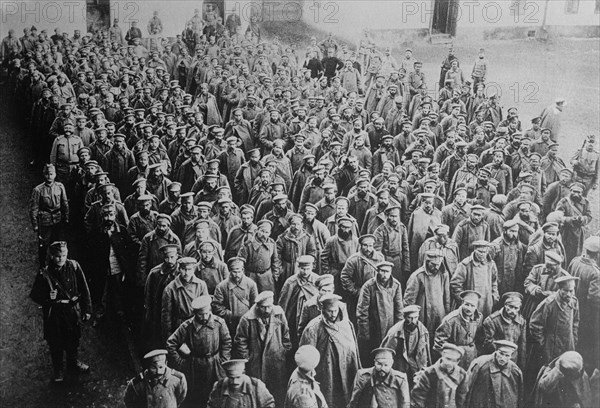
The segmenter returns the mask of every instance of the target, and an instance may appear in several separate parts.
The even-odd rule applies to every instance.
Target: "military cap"
[[[503,228],[506,229],[506,230],[518,225],[519,223],[517,220],[513,219],[509,220],[508,220],[503,223]]]
[[[598,236],[591,236],[586,239],[583,244],[583,248],[587,251],[592,253],[596,253],[600,252],[600,237]]]
[[[446,343],[444,343],[442,347],[442,351],[453,352],[457,353],[462,357],[464,353],[464,349],[463,348],[448,342]]]
[[[554,265],[558,265],[562,263],[563,259],[561,255],[554,251],[545,251],[544,256],[545,254],[545,263]]]
[[[325,286],[332,285],[334,285],[334,276],[330,274],[324,274],[318,276],[315,281],[315,284],[319,289]]]
[[[390,139],[393,139],[393,136],[389,134],[385,134],[387,135],[383,135],[381,138],[382,142],[384,140]]]
[[[490,245],[491,244],[487,241],[485,240],[475,240],[472,245],[474,248],[483,247],[489,247]]]
[[[405,315],[407,315],[415,313],[420,313],[421,307],[417,305],[411,305],[407,306],[402,309],[402,313]]]
[[[347,226],[352,226],[353,222],[351,218],[347,217],[341,217],[337,219],[337,225],[340,226],[346,225]]]
[[[232,257],[234,258],[230,258],[227,262],[227,264],[230,270],[237,269],[243,269],[246,261],[244,258],[240,257]]]
[[[233,359],[224,362],[221,364],[223,368],[228,376],[237,376],[242,375],[245,369],[245,365],[248,360],[242,359]]]
[[[179,266],[194,265],[198,263],[198,262],[195,258],[191,257],[183,257],[178,260],[178,262]]]
[[[309,209],[307,208],[313,209],[313,210],[318,212],[319,209],[318,208],[315,204],[308,202],[304,204],[304,210]]]
[[[545,232],[558,232],[559,230],[559,226],[557,223],[553,222],[547,222],[542,226],[542,230]]]
[[[337,295],[333,293],[327,293],[319,298],[318,300],[322,305],[329,304],[336,304],[342,299],[341,296]]]
[[[212,302],[212,299],[210,295],[204,295],[194,299],[191,304],[192,311],[193,310],[203,310],[208,309],[210,310]]]
[[[472,290],[464,290],[466,291],[462,291],[459,295],[460,298],[464,300],[467,298],[476,298],[477,300],[481,298],[481,294],[479,292]]]
[[[369,179],[365,177],[360,177],[356,182],[356,184],[357,186],[361,184],[369,184],[370,182],[370,180]]]
[[[377,262],[376,268],[378,269],[382,269],[393,268],[394,264],[391,262],[386,261],[382,261],[378,263]]]
[[[554,282],[560,286],[562,286],[562,284],[572,281],[579,281],[580,279],[581,278],[577,277],[571,275],[567,273],[564,273],[564,275],[558,278],[554,279]]]
[[[177,182],[172,182],[167,188],[168,191],[175,191],[180,190],[182,186],[181,183]]]
[[[371,354],[374,359],[374,360],[385,359],[392,359],[394,358],[396,353],[393,349],[380,347],[382,348],[377,348],[373,350],[372,350]]]
[[[195,195],[195,193],[191,192],[186,192],[188,193],[181,194],[180,197],[182,200],[185,199],[193,199]]]
[[[151,169],[162,168],[162,162],[158,162],[156,163],[150,164],[148,165],[148,169],[153,170]]]
[[[87,147],[84,146],[84,147],[79,148],[77,152],[78,157],[81,153],[82,153],[86,151],[89,153],[91,153],[91,150]],[[86,163],[87,165],[87,162]],[[96,163],[97,165],[97,162]]]
[[[521,304],[523,299],[523,295],[517,292],[507,292],[502,295],[503,303],[506,304]]]
[[[172,220],[171,216],[167,214],[158,214],[157,217],[157,221],[162,219],[167,220],[171,225]]]
[[[443,255],[441,251],[436,249],[430,249],[425,252],[425,259],[433,262],[440,265],[443,259]]]
[[[165,356],[165,359],[168,353],[167,350],[161,349],[157,349],[153,350],[144,355],[144,360],[148,360],[153,358],[156,357]]]
[[[450,231],[450,227],[444,224],[440,224],[436,226],[434,230],[434,233],[438,234],[449,233]]]
[[[495,347],[496,351],[497,350],[501,348],[508,348],[512,350],[513,351],[518,349],[518,348],[517,344],[507,340],[494,340],[493,343]]]
[[[268,227],[271,228],[273,227],[273,223],[269,220],[265,219],[263,219],[257,222],[257,225],[259,228],[264,225],[270,226]]]
[[[347,204],[351,203],[350,202],[348,198],[343,196],[342,196],[335,198],[335,204],[337,204],[341,201],[347,202],[345,203]]]
[[[401,210],[400,206],[396,205],[388,205],[388,206],[384,211],[385,214],[387,214],[394,210],[396,210],[401,211]]]
[[[286,201],[288,200],[288,196],[285,194],[277,194],[273,199],[274,203],[275,201],[279,201],[283,200]]]
[[[376,196],[380,197],[379,196],[384,193],[388,193],[389,195],[389,189],[384,187],[382,187],[377,190],[376,195]]]
[[[581,183],[579,182],[575,182],[571,184],[570,189],[571,191],[575,190],[579,190],[581,192],[585,191],[585,186]]]
[[[367,234],[360,236],[358,241],[359,241],[360,244],[362,244],[366,241],[370,241],[375,242],[376,239],[374,235],[370,234]]]
[[[471,211],[475,210],[479,210],[483,211],[487,210],[485,209],[487,208],[481,205],[475,205],[471,207]]]
[[[455,143],[455,147],[466,147],[468,145],[467,142],[463,141],[464,140],[460,140]]]
[[[51,243],[49,247],[51,251],[57,251],[62,250],[67,248],[67,242],[65,241],[56,241],[52,243]]]
[[[420,195],[422,199],[435,198],[435,194],[433,193],[423,192],[425,193],[421,193]]]
[[[320,359],[320,353],[314,346],[310,345],[303,345],[298,348],[295,354],[294,358],[297,366],[307,373],[315,369],[319,363]]]
[[[315,259],[313,256],[309,255],[301,255],[298,259],[298,265],[301,266],[308,266],[313,264],[315,260]]]
[[[260,304],[264,303],[269,300],[273,301],[274,297],[274,293],[271,291],[263,291],[256,296],[255,303],[260,305]]]
[[[555,142],[550,141],[548,144],[548,148],[550,149],[554,147],[559,147],[559,144]]]
[[[424,186],[431,185],[435,186],[437,185],[437,181],[432,179],[426,179],[423,183]]]
[[[139,202],[149,201],[153,200],[153,196],[149,194],[143,194],[139,196],[138,196],[136,200]],[[145,181],[145,179],[138,179],[141,180]]]
[[[160,247],[159,250],[164,253],[171,252],[171,251],[178,252],[179,248],[180,247],[176,244],[165,244]]]
[[[114,140],[120,139],[125,140],[125,138],[126,138],[124,134],[116,133],[118,134],[114,134],[113,137]]]
[[[572,176],[574,174],[572,170],[568,168],[563,168],[558,172],[561,173],[567,173],[571,175]]]

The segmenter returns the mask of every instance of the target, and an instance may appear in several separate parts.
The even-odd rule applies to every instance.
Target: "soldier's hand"
[[[87,313],[83,315],[82,319],[84,322],[90,320],[91,318],[91,314]]]
[[[50,293],[50,300],[56,300],[57,294],[57,290],[55,289],[56,290],[51,290]]]

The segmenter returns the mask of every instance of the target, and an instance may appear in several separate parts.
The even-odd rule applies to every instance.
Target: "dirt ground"
[[[94,329],[86,325],[83,331],[82,358],[93,366],[92,372],[81,380],[81,384],[69,384],[58,387],[50,385],[51,364],[46,345],[42,338],[41,311],[27,297],[36,272],[36,256],[35,237],[30,226],[26,207],[31,190],[42,179],[29,168],[29,148],[25,139],[26,133],[2,87],[0,91],[0,166],[0,230],[2,266],[0,277],[0,405],[10,407],[120,407],[127,378],[134,375],[126,344],[119,330],[112,327]],[[563,135],[560,140],[562,157],[567,161],[581,144],[586,134],[597,134],[600,127],[599,106],[599,43],[598,39],[586,40],[560,39],[551,44],[542,44],[535,41],[516,41],[488,42],[481,44],[455,44],[455,53],[469,72],[479,47],[485,46],[490,64],[490,80],[498,84],[502,104],[505,108],[517,106],[524,128],[528,128],[530,118],[536,116],[559,95],[569,101],[563,115]],[[424,62],[429,84],[438,83],[439,67],[448,49],[443,45],[411,44],[415,50],[415,56]],[[305,38],[311,34],[300,27],[287,25],[283,38]],[[595,219],[590,229],[598,231],[598,191],[594,191],[592,199]],[[397,58],[401,57],[402,44],[395,50]]]

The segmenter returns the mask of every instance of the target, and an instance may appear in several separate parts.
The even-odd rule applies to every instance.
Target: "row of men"
[[[595,280],[598,249],[588,242],[582,256],[586,226],[592,219],[585,194],[596,185],[597,154],[593,137],[576,154],[570,171],[558,157],[552,131],[534,127],[523,137],[515,108],[504,121],[500,109],[474,108],[475,126],[467,125],[466,108],[457,101],[436,103],[423,93],[408,103],[395,96],[400,85],[388,84],[388,95],[379,87],[361,103],[355,92],[342,90],[340,77],[320,81],[321,94],[300,96],[319,109],[309,118],[306,106],[293,99],[287,66],[276,67],[279,92],[257,93],[257,85],[237,92],[220,107],[207,82],[200,80],[200,95],[186,95],[177,83],[170,83],[165,70],[127,61],[134,70],[123,70],[118,108],[110,104],[114,84],[109,79],[112,50],[93,46],[74,50],[84,68],[97,52],[110,64],[91,75],[102,80],[78,95],[67,90],[79,69],[51,67],[48,84],[36,73],[48,64],[40,60],[14,72],[14,88],[30,95],[31,123],[46,146],[38,161],[56,163],[45,167],[46,182],[33,189],[30,215],[41,240],[40,261],[46,260],[46,246],[66,233],[84,244],[80,260],[91,286],[90,316],[97,325],[108,311],[140,323],[146,350],[164,346],[193,314],[192,304],[198,296],[213,295],[215,315],[224,317],[230,338],[238,338],[241,322],[264,292],[284,319],[256,318],[258,341],[245,343],[249,353],[265,354],[260,330],[285,320],[291,346],[277,349],[295,350],[324,309],[313,272],[332,281],[333,305],[345,300],[345,312],[331,310],[329,330],[317,336],[323,342],[352,344],[352,371],[343,370],[345,381],[330,380],[339,374],[321,372],[316,378],[323,386],[329,407],[348,402],[356,368],[370,363],[370,350],[379,347],[392,326],[408,320],[401,311],[415,304],[422,307],[418,318],[431,336],[432,364],[447,341],[463,348],[466,361],[486,351],[476,335],[484,321],[498,312],[500,296],[514,291],[526,293],[524,313],[529,323],[514,339],[521,356],[533,356],[520,368],[534,372],[564,351],[596,349],[581,346],[594,340],[588,331],[578,343],[575,300],[568,293],[558,299],[572,306],[572,320],[560,319],[562,334],[555,337],[556,319],[539,319],[548,302],[556,300],[560,278],[569,276],[556,265],[577,265],[568,271],[588,282]],[[260,379],[279,374],[270,387],[280,402],[291,366],[285,357],[279,370],[256,371],[255,366],[273,362],[262,357],[248,360],[247,371]],[[40,300],[52,308],[51,319],[61,317],[56,302],[69,312],[79,291],[58,294],[59,303],[44,286]],[[235,47],[223,86],[240,87],[240,78],[228,78],[231,69],[247,70]],[[57,379],[62,378],[62,345],[50,329],[47,338],[56,357]],[[520,343],[529,330],[535,344],[561,344],[554,349],[526,350]],[[447,329],[454,315],[473,323],[462,333]],[[59,278],[68,262],[59,268],[47,267],[38,279],[46,286],[44,274]],[[593,285],[580,283],[578,298],[594,299]],[[584,305],[591,325],[598,314],[593,300]],[[460,295],[467,289],[480,294],[469,305]],[[313,316],[302,317],[303,305],[314,298]],[[430,126],[436,108],[443,117],[439,125]],[[597,357],[585,358],[586,368],[593,370]],[[299,267],[302,256],[312,256],[310,266]],[[66,362],[76,365],[70,342]],[[240,281],[256,288],[253,301],[251,288],[240,290]],[[129,84],[129,76],[142,85],[140,91]],[[381,156],[367,167],[369,154]],[[528,151],[533,139],[540,153]],[[210,122],[216,113],[227,120]],[[375,80],[385,86],[385,76]],[[57,102],[63,104],[55,117]]]
[[[524,345],[505,339],[521,330],[518,341],[523,342],[524,332],[520,311],[522,294],[508,292],[504,297],[504,307],[484,321],[487,350],[476,350],[474,343],[481,324],[478,302],[482,295],[475,291],[463,291],[461,307],[445,317],[435,334],[433,350],[438,356],[432,360],[429,350],[428,331],[420,320],[421,307],[413,305],[401,309],[402,318],[389,330],[381,345],[372,352],[374,368],[361,370],[360,348],[352,324],[346,317],[347,308],[333,292],[333,276],[322,275],[318,279],[322,291],[304,305],[316,314],[304,330],[298,346],[293,348],[285,310],[275,304],[273,291],[260,292],[250,309],[242,316],[234,338],[230,334],[227,321],[213,313],[215,300],[206,294],[192,300],[192,317],[184,321],[168,339],[166,351],[153,351],[146,355],[151,367],[128,383],[125,399],[127,406],[167,398],[174,407],[184,399],[211,407],[243,400],[242,406],[260,406],[321,407],[404,406],[425,407],[454,405],[458,407],[497,406],[522,406],[527,397],[523,374],[516,361]],[[599,380],[597,369],[591,381],[585,370],[582,355],[569,349],[576,342],[578,318],[577,299],[573,296],[578,278],[567,274],[556,279],[558,290],[540,304],[530,322],[530,331],[535,336],[542,336],[544,351],[532,396],[535,406],[549,404],[590,406],[592,399],[590,384]],[[44,307],[46,319],[57,319],[48,312],[50,308],[70,303],[69,291],[51,289],[52,272],[64,273],[76,282],[70,289],[81,295],[82,312],[88,319],[91,306],[85,278],[77,262],[67,259],[66,244],[58,242],[51,246],[52,257],[48,268],[36,278],[31,297]],[[312,274],[312,257],[306,256],[299,261],[299,274],[287,282],[302,291],[302,276]],[[386,280],[391,281],[391,262],[378,263],[374,286],[386,286]],[[235,258],[230,261],[233,274],[241,277],[239,283],[252,282],[243,272],[244,258]],[[179,263],[180,277],[193,276],[193,260],[182,258]],[[165,369],[165,354],[176,371]],[[292,352],[297,368],[289,367]],[[67,350],[71,359],[76,358],[76,351]],[[230,286],[237,280],[232,278],[226,284]]]

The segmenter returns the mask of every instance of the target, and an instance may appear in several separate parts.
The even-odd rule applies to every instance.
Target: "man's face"
[[[166,358],[163,354],[162,356],[158,356],[154,357],[148,368],[148,372],[151,377],[156,378],[161,376],[165,374],[167,366],[166,362]]]
[[[501,348],[497,350],[496,350],[494,354],[495,359],[498,365],[502,367],[506,366],[510,360],[512,356],[513,353],[507,348]]]
[[[173,268],[176,264],[178,257],[178,255],[176,251],[167,251],[163,256],[163,261],[169,268],[169,269]]]
[[[184,281],[189,282],[191,281],[194,275],[196,269],[196,265],[194,264],[181,264],[179,267],[179,273],[181,277]]]
[[[551,244],[555,243],[558,237],[558,232],[549,230],[544,232],[544,238],[546,242]]]
[[[505,231],[505,235],[508,241],[511,242],[516,242],[517,236],[518,238],[518,233],[519,229],[518,225],[514,225],[516,226],[510,228]]]
[[[302,219],[299,217],[295,217],[291,219],[290,224],[290,228],[292,232],[292,233],[296,234],[300,232],[302,229]]]
[[[230,279],[235,283],[239,283],[241,282],[244,275],[244,269],[245,268],[241,267],[230,268]]]
[[[475,312],[477,309],[477,301],[474,300],[469,298],[464,300],[461,306],[462,311],[465,316],[470,318],[470,317],[474,316]]]
[[[519,215],[522,220],[525,221],[529,220],[530,212],[530,205],[526,204],[522,204],[519,208]]]
[[[400,220],[400,213],[398,209],[393,209],[387,213],[387,219],[389,223],[392,227],[396,227],[399,224]]]
[[[169,231],[170,227],[170,225],[168,221],[164,219],[158,219],[156,227],[156,231],[159,236],[163,236]]]
[[[259,238],[264,240],[265,239],[269,237],[271,233],[271,227],[267,224],[263,224],[258,228],[256,233]]]
[[[387,284],[391,278],[391,272],[392,274],[391,268],[385,267],[381,267],[377,270],[376,275],[377,279],[379,283],[383,284]]]
[[[67,261],[68,251],[65,247],[64,249],[50,251],[50,258],[52,262],[55,266],[60,268],[65,265],[66,261]]]
[[[342,217],[346,215],[347,215],[348,209],[348,205],[346,201],[342,200],[341,200],[337,202],[336,207],[336,214],[338,217]]]
[[[441,233],[436,233],[437,240],[441,245],[445,245],[448,241],[449,237],[448,238],[448,233],[444,232],[439,232]]]
[[[261,303],[256,305],[256,309],[260,317],[268,317],[272,314],[273,308],[273,300],[271,299],[267,299],[262,302]]]
[[[579,202],[581,201],[583,197],[583,193],[580,189],[576,188],[573,188],[570,192],[570,196],[573,201],[575,202]]]
[[[433,212],[434,204],[434,199],[429,197],[430,198],[424,198],[422,204],[423,209],[430,214],[432,210]]]
[[[200,250],[200,254],[202,261],[206,262],[210,262],[213,258],[214,254],[214,248],[212,245],[206,244],[202,246]]]
[[[105,224],[110,225],[114,224],[114,223],[116,220],[116,212],[113,210],[104,210],[102,214],[102,219]]]
[[[477,225],[482,222],[483,216],[483,212],[480,210],[476,210],[471,212],[471,216],[470,217],[472,222]]]
[[[474,256],[476,260],[480,262],[484,262],[487,256],[488,252],[488,251],[487,247],[480,246],[480,247],[475,248],[474,252]]]
[[[564,171],[559,174],[559,178],[560,180],[563,184],[567,184],[571,182],[572,178],[571,173]]]
[[[514,320],[519,314],[520,309],[520,305],[512,304],[505,304],[504,307],[504,311],[506,315],[507,316],[511,319]]]
[[[562,284],[558,291],[558,296],[562,302],[567,302],[574,298],[575,288],[575,282],[573,281],[563,282]]]
[[[456,352],[443,351],[442,356],[440,360],[440,365],[443,370],[447,372],[451,372],[457,367],[460,360],[460,355]]]
[[[308,265],[298,266],[298,274],[300,278],[304,279],[308,278],[311,272],[312,272],[313,266],[312,264]]]
[[[322,312],[323,316],[326,320],[327,320],[332,323],[336,322],[337,319],[339,314],[339,305],[336,303],[328,303],[323,306]]]
[[[495,154],[494,152],[493,160],[494,164],[499,165],[503,163],[504,159],[504,155],[500,152],[496,152]]]
[[[44,178],[47,183],[53,183],[56,177],[56,173],[55,169],[51,168],[47,169],[46,169],[44,173]]]
[[[381,378],[385,378],[390,372],[392,368],[393,363],[393,359],[391,357],[389,358],[379,358],[374,361],[374,370],[376,377]]]

